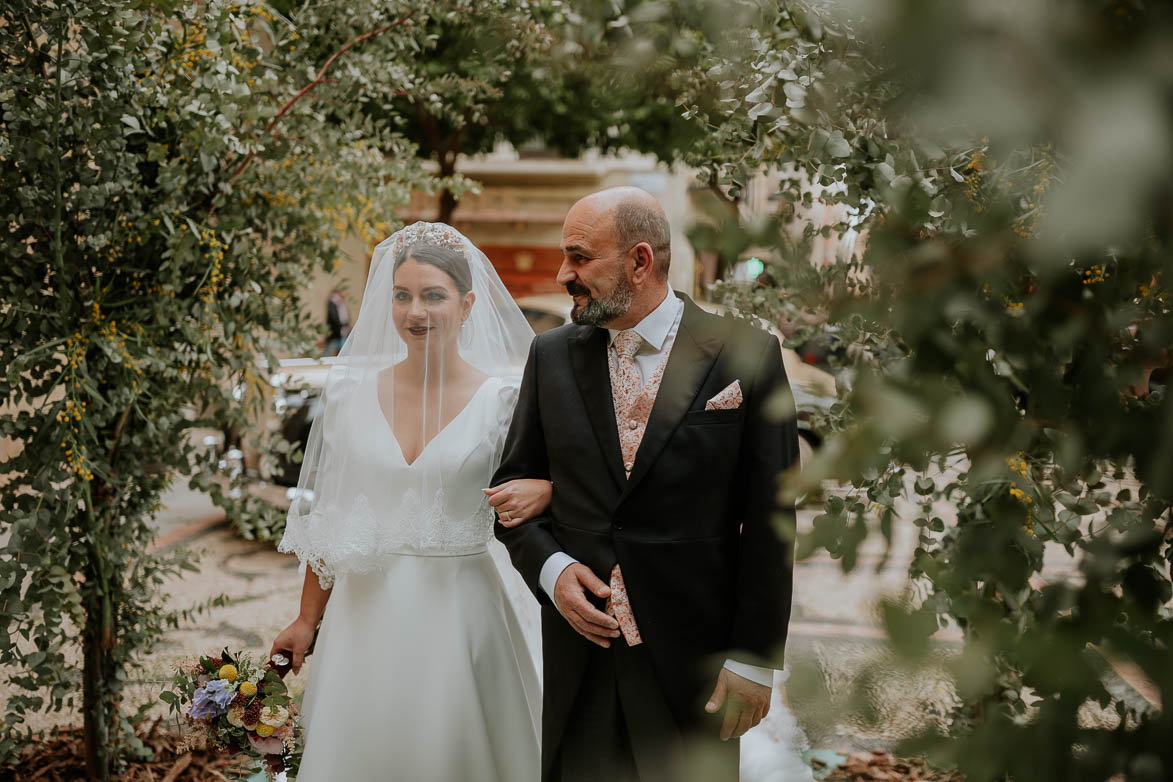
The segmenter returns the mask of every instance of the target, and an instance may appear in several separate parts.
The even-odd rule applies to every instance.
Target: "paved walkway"
[[[868,543],[854,572],[844,576],[838,563],[823,554],[797,565],[788,661],[794,675],[787,691],[800,723],[815,747],[868,748],[888,744],[922,726],[930,705],[940,707],[952,696],[943,672],[938,678],[900,674],[884,654],[876,607],[880,596],[901,594],[907,582],[907,563],[915,544],[915,528],[900,527],[890,557],[881,568],[882,545]],[[211,653],[226,645],[262,656],[275,636],[296,614],[301,582],[295,558],[277,553],[272,544],[243,541],[223,523],[223,514],[205,498],[179,486],[169,494],[158,520],[161,546],[185,545],[202,553],[200,573],[189,573],[167,586],[172,607],[192,607],[223,593],[230,604],[201,613],[192,623],[170,633],[145,663],[144,675],[133,686],[134,695],[145,700],[153,698],[175,664],[198,653]],[[864,704],[853,701],[861,670],[873,678],[875,685]],[[801,511],[800,526],[809,526],[815,511]],[[305,671],[290,682],[295,692],[304,686]],[[946,638],[943,653],[950,647]]]
[[[844,575],[838,562],[821,553],[796,566],[794,606],[787,662],[793,673],[786,692],[800,724],[813,747],[844,750],[885,747],[918,731],[951,703],[953,693],[944,665],[959,643],[957,633],[942,632],[934,652],[941,665],[931,670],[906,671],[885,650],[877,609],[881,597],[901,595],[907,588],[907,564],[916,544],[917,529],[912,524],[897,524],[891,552],[885,560],[882,540],[867,541],[854,572]],[[295,558],[275,552],[274,544],[242,540],[224,523],[224,515],[204,496],[177,485],[168,493],[156,521],[159,531],[157,549],[184,545],[201,554],[199,573],[184,573],[166,585],[169,606],[189,609],[223,594],[228,604],[199,613],[194,620],[167,634],[129,686],[128,707],[153,702],[157,716],[167,714],[157,696],[179,662],[226,647],[264,657],[274,636],[296,616],[301,583]],[[1124,677],[1112,676],[1112,689],[1132,698],[1137,694]],[[62,715],[47,715],[29,726],[36,728],[63,722]],[[808,509],[799,513],[799,528],[808,528],[816,512]],[[307,668],[290,682],[295,694],[304,688]],[[1054,561],[1048,569],[1057,574],[1070,568],[1070,562]]]

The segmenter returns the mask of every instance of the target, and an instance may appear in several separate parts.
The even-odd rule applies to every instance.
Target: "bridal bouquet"
[[[284,660],[273,659],[260,668],[247,655],[239,654],[234,658],[225,649],[219,656],[200,657],[197,663],[178,666],[172,688],[161,693],[161,699],[170,705],[171,713],[180,714],[201,733],[210,747],[227,754],[243,753],[263,761],[270,775],[286,770],[293,771],[296,764],[299,733],[296,708],[281,675],[287,667]]]

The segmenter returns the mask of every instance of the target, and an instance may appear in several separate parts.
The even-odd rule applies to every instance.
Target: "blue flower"
[[[213,717],[224,713],[235,696],[235,690],[231,683],[222,679],[215,679],[208,682],[194,692],[192,703],[188,713],[189,717],[196,718]]]

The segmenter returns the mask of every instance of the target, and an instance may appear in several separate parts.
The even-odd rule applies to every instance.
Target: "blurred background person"
[[[344,293],[340,288],[334,288],[331,292],[327,304],[327,321],[328,331],[323,352],[324,356],[334,356],[338,354],[345,339],[350,331],[350,317]]]

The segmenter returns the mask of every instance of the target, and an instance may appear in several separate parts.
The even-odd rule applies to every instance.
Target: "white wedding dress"
[[[488,486],[499,459],[517,395],[516,381],[493,377],[484,382],[460,413],[428,443],[414,463],[408,464],[380,408],[374,375],[369,375],[346,393],[348,427],[322,431],[330,453],[347,452],[348,484],[369,489],[369,496],[353,497],[345,529],[356,550],[347,552],[348,569],[335,579],[314,653],[308,658],[309,678],[303,705],[306,745],[298,782],[401,780],[405,782],[533,782],[538,780],[541,694],[538,673],[538,607],[492,536],[493,515],[480,488]],[[340,527],[307,525],[288,532],[281,549],[301,554],[339,549],[340,540],[314,541],[314,529],[336,536]],[[412,485],[418,472],[443,476],[443,487],[429,496],[388,496],[388,486]]]

